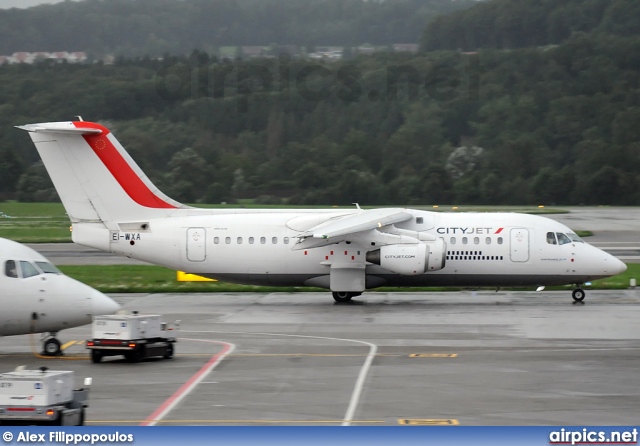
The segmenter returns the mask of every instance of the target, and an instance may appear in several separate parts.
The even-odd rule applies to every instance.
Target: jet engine
[[[377,250],[367,252],[366,259],[369,262],[378,265],[387,270],[404,275],[411,275],[422,274],[426,272],[439,270],[445,267],[446,251],[446,245],[443,239],[439,239],[428,243],[386,245]]]

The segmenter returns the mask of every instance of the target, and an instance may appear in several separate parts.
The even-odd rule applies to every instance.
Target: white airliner
[[[48,355],[56,355],[60,353],[60,343],[56,337],[58,331],[91,323],[93,315],[113,314],[121,307],[109,297],[84,284],[64,275],[42,255],[30,248],[10,240],[0,238],[0,306],[0,336],[8,336],[35,333],[48,333],[43,342],[43,352]]]
[[[169,198],[155,187],[108,129],[101,124],[81,121],[32,124],[18,127],[29,132],[60,196],[73,225],[73,241],[79,244],[216,279],[246,284],[323,287],[332,290],[335,301],[344,302],[368,289],[384,286],[538,286],[576,284],[572,297],[580,302],[586,294],[580,287],[585,282],[618,274],[626,270],[625,264],[607,253],[585,243],[568,227],[545,217],[512,213],[445,213],[399,208],[335,210],[290,210],[200,209],[183,205]]]

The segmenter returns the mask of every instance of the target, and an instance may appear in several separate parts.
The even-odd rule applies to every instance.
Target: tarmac
[[[90,362],[82,342],[90,337],[90,326],[67,330],[59,336],[67,346],[63,357],[51,359],[39,358],[30,353],[40,335],[7,337],[0,343],[0,363],[7,372],[19,365],[75,371],[78,386],[87,375],[93,377],[87,425],[343,425],[455,424],[473,425],[636,425],[640,406],[640,291],[632,290],[617,291],[589,291],[583,304],[573,303],[570,292],[523,292],[367,293],[348,304],[335,304],[330,293],[196,294],[113,295],[127,310],[164,315],[167,322],[180,320],[175,359],[151,359],[134,364],[113,356],[96,365]]]

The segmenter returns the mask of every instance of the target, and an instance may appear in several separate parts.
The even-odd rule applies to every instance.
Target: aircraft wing
[[[318,225],[310,229],[298,236],[299,240],[298,244],[293,249],[302,249],[327,245],[339,242],[346,239],[347,236],[354,236],[359,233],[381,228],[385,226],[410,220],[413,216],[402,209],[392,208],[386,209],[373,209],[350,215],[343,218]]]

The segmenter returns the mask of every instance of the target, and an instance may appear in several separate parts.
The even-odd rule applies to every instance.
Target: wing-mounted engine
[[[368,252],[366,256],[366,260],[371,263],[378,265],[389,271],[404,275],[414,275],[432,271],[436,271],[444,268],[446,256],[446,245],[443,239],[437,239],[434,241],[426,242],[422,242],[414,244],[396,244],[383,246],[379,249]]]

